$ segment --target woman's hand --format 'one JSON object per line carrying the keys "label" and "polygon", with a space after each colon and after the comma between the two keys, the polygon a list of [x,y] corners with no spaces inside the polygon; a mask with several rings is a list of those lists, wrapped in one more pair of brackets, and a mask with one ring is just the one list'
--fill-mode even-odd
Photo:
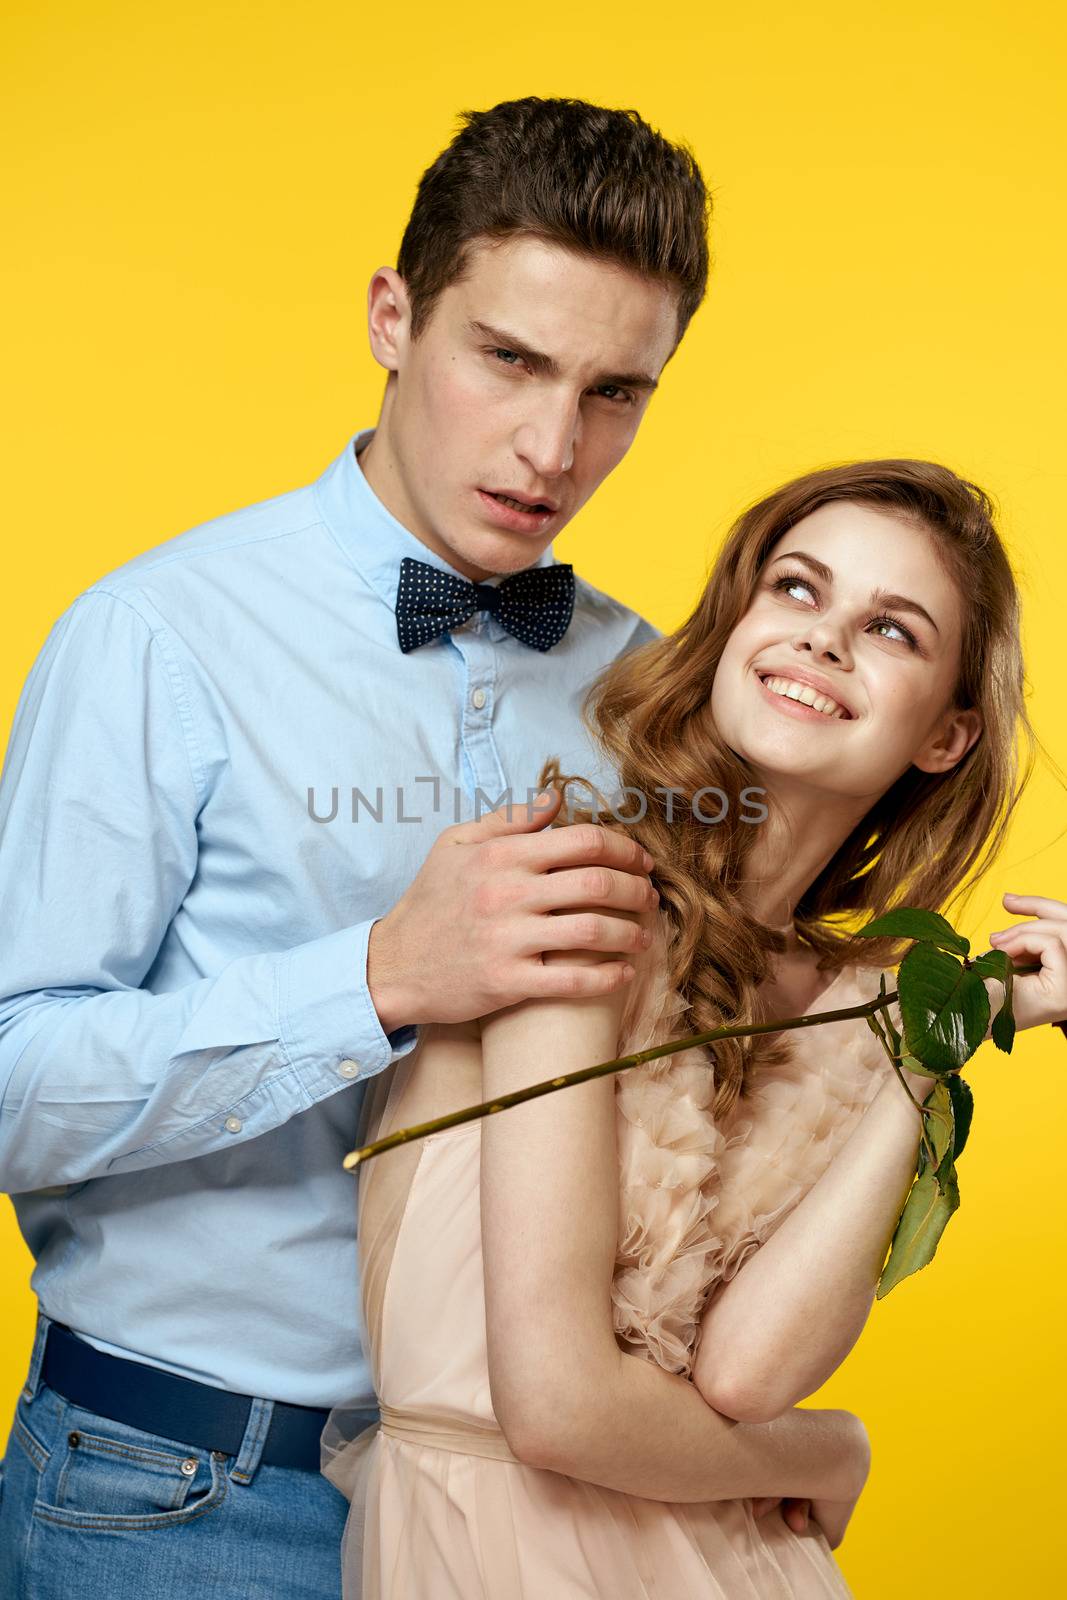
{"label": "woman's hand", "polygon": [[752,1498],[752,1508],[754,1517],[758,1520],[780,1505],[783,1518],[789,1527],[799,1534],[806,1530],[811,1512],[812,1501],[808,1498],[770,1496]]}
{"label": "woman's hand", "polygon": [[1026,965],[1029,957],[1040,959],[1040,971],[1016,977],[1013,983],[1013,1011],[1017,1029],[1029,1028],[1044,1023],[1059,1023],[1067,1020],[1067,902],[1044,897],[1007,893],[1002,898],[1008,912],[1032,918],[1008,929],[989,934],[992,948],[1004,951],[1016,965]]}
{"label": "woman's hand", "polygon": [[831,1549],[835,1549],[842,1543],[848,1523],[869,1476],[871,1461],[871,1450],[869,1436],[861,1419],[856,1417],[855,1457],[847,1495],[844,1499],[815,1497],[811,1501],[811,1516],[823,1532]]}
{"label": "woman's hand", "polygon": [[841,1413],[850,1417],[853,1425],[842,1453],[842,1463],[847,1466],[845,1482],[848,1492],[844,1499],[767,1496],[752,1497],[751,1503],[754,1516],[757,1520],[780,1506],[783,1518],[789,1527],[798,1534],[806,1531],[810,1520],[816,1522],[826,1537],[831,1549],[837,1548],[843,1540],[846,1528],[868,1478],[871,1464],[871,1451],[869,1435],[861,1419],[849,1413]]}
{"label": "woman's hand", "polygon": [[811,1502],[813,1519],[823,1531],[831,1550],[836,1549],[842,1543],[848,1523],[859,1499],[862,1488],[845,1500],[829,1500],[817,1498]]}
{"label": "woman's hand", "polygon": [[810,1520],[816,1522],[826,1537],[831,1549],[836,1549],[842,1542],[849,1521],[862,1491],[862,1485],[845,1500],[836,1500],[770,1496],[754,1498],[752,1502],[753,1514],[757,1520],[779,1506],[786,1524],[798,1534],[806,1532]]}

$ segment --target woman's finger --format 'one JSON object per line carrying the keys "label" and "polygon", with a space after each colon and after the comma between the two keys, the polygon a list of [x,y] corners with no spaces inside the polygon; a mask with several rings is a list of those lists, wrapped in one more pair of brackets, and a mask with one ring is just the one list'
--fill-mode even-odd
{"label": "woman's finger", "polygon": [[810,1516],[811,1503],[809,1498],[790,1497],[782,1501],[783,1516],[788,1526],[797,1533],[802,1533],[806,1531]]}
{"label": "woman's finger", "polygon": [[1024,955],[1037,956],[1039,965],[1036,971],[1015,976],[1013,1007],[1017,1027],[1026,1028],[1047,1022],[1059,1022],[1067,1017],[1067,924],[1037,919],[990,936],[992,947],[1006,954],[1015,965],[1025,966]]}
{"label": "woman's finger", "polygon": [[1067,902],[1041,896],[1022,895],[1006,892],[1001,898],[1008,909],[1016,914],[1030,913],[1060,921],[1067,921]]}
{"label": "woman's finger", "polygon": [[1005,953],[1016,963],[1023,954],[1036,955],[1041,961],[1041,972],[1020,975],[1017,981],[1024,983],[1049,976],[1056,976],[1067,972],[1067,930],[1050,929],[1047,924],[1035,923],[990,936],[993,947]]}
{"label": "woman's finger", "polygon": [[1061,942],[1067,939],[1067,922],[1059,922],[1053,919],[1036,917],[1031,921],[1015,924],[1008,928],[991,932],[990,939],[1003,940],[1011,936],[1023,934],[1036,933]]}

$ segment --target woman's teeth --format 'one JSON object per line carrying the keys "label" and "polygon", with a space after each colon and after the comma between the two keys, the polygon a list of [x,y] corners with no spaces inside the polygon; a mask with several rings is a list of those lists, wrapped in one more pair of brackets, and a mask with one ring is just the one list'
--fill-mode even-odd
{"label": "woman's teeth", "polygon": [[846,719],[847,714],[843,707],[828,697],[821,695],[812,687],[787,678],[777,677],[763,677],[762,681],[766,687],[775,693],[807,705],[835,719]]}

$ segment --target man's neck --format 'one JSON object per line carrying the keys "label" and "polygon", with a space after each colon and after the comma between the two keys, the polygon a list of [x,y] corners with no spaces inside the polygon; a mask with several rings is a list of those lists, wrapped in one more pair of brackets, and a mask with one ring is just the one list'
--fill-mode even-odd
{"label": "man's neck", "polygon": [[380,418],[378,428],[357,454],[357,464],[372,491],[390,514],[416,539],[455,570],[474,583],[497,581],[499,575],[472,565],[436,537],[431,529],[421,526],[403,486],[403,478]]}

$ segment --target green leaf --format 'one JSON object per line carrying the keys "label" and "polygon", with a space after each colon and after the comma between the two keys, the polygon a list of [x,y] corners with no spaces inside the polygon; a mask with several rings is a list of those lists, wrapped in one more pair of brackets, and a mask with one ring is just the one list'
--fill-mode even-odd
{"label": "green leaf", "polygon": [[957,1181],[951,1148],[946,1151],[939,1164],[935,1175],[940,1193],[944,1196],[948,1194],[950,1186],[955,1186]]}
{"label": "green leaf", "polygon": [[900,1063],[906,1070],[932,1078],[942,1078],[945,1074],[941,1071],[927,1066],[916,1057],[907,1053],[900,1055]]}
{"label": "green leaf", "polygon": [[1010,958],[1004,950],[989,950],[974,958],[971,968],[983,978],[992,977],[1006,982],[1011,966]]}
{"label": "green leaf", "polygon": [[1001,1007],[993,1021],[991,1031],[991,1037],[997,1048],[1006,1053],[1011,1053],[1016,1029],[1013,1012],[1013,970],[1009,960],[1005,983],[1005,992]]}
{"label": "green leaf", "polygon": [[919,1057],[926,1067],[945,1073],[962,1067],[984,1039],[991,1009],[983,980],[972,968],[967,969],[953,956],[928,944],[915,944],[898,967],[898,991],[908,1053]]}
{"label": "green leaf", "polygon": [[936,1166],[939,1171],[947,1154],[951,1160],[954,1138],[954,1123],[953,1104],[947,1082],[942,1077],[926,1100],[925,1132],[933,1148]]}
{"label": "green leaf", "polygon": [[920,908],[897,907],[857,930],[857,937],[899,937],[925,941],[942,949],[966,956],[970,949],[969,940],[955,931],[947,920],[938,913]]}
{"label": "green leaf", "polygon": [[957,1074],[951,1074],[945,1079],[952,1102],[954,1122],[954,1135],[952,1155],[954,1163],[963,1151],[969,1134],[973,1113],[973,1095],[968,1083]]}
{"label": "green leaf", "polygon": [[922,1269],[933,1259],[939,1240],[950,1217],[959,1206],[959,1194],[953,1171],[945,1194],[940,1191],[936,1175],[926,1170],[914,1183],[905,1203],[895,1232],[888,1260],[882,1270],[875,1296],[880,1299],[906,1277]]}

